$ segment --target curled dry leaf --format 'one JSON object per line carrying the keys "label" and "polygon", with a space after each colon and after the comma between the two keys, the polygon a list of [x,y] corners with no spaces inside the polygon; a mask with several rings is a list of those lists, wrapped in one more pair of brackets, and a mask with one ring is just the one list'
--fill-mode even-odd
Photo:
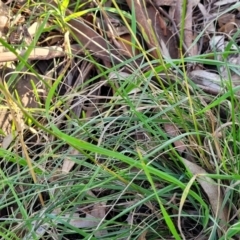
{"label": "curled dry leaf", "polygon": [[221,15],[217,20],[219,26],[221,27],[230,22],[234,22],[234,24],[236,19],[235,14],[226,13],[228,14]]}
{"label": "curled dry leaf", "polygon": [[217,21],[220,28],[219,27],[218,32],[222,32],[230,34],[233,30],[237,28],[237,26],[235,14],[233,14],[227,13],[229,14],[225,14],[219,17]]}

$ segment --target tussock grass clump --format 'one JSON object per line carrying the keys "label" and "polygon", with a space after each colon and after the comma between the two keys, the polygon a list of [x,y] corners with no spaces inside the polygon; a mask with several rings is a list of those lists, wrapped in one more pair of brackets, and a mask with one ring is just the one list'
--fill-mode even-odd
{"label": "tussock grass clump", "polygon": [[[239,52],[228,45],[221,50],[211,45],[205,27],[190,44],[186,39],[184,14],[188,13],[190,6],[183,2],[179,25],[174,24],[169,15],[173,6],[163,7],[158,11],[159,6],[130,1],[79,1],[72,3],[67,1],[36,3],[30,2],[5,4],[20,27],[19,15],[23,19],[25,32],[21,41],[12,43],[8,38],[12,29],[8,26],[8,32],[0,41],[4,49],[1,56],[8,57],[1,70],[1,125],[0,172],[1,180],[0,235],[2,239],[220,239],[237,239],[239,235],[238,210],[239,200],[239,106],[238,85],[233,82],[239,67],[231,59]],[[232,4],[218,11],[221,16],[236,9]],[[175,30],[152,19],[153,12]],[[196,55],[192,49],[202,41],[203,46]],[[198,17],[202,8],[198,5],[193,12]],[[237,45],[237,32],[234,36],[229,44]],[[217,17],[207,24],[213,24]],[[226,39],[219,39],[226,45]]]}

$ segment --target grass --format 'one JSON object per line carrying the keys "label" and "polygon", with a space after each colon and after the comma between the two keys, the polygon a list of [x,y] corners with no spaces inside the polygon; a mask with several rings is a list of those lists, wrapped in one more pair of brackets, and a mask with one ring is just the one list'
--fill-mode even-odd
{"label": "grass", "polygon": [[[6,96],[7,85],[1,85],[2,94],[24,115],[26,126],[23,133],[24,141],[20,142],[21,134],[16,132],[7,149],[1,147],[0,192],[0,233],[1,239],[185,239],[195,239],[198,235],[206,239],[236,239],[239,235],[239,155],[239,100],[236,93],[239,87],[232,87],[230,83],[226,92],[219,96],[212,96],[204,92],[195,84],[188,79],[184,66],[190,62],[218,67],[224,63],[231,69],[232,64],[206,59],[212,54],[163,60],[152,60],[140,41],[132,38],[132,48],[141,50],[138,56],[148,59],[137,68],[134,63],[137,57],[130,58],[125,61],[108,68],[90,54],[70,56],[59,70],[57,60],[53,60],[50,65],[51,75],[47,78],[37,72],[34,67],[35,62],[29,62],[28,57],[33,47],[43,40],[42,35],[58,29],[63,35],[69,28],[63,13],[69,2],[63,1],[61,11],[48,4],[42,4],[45,12],[35,12],[37,18],[42,20],[34,41],[24,56],[19,56],[15,71],[21,71],[26,68],[40,79],[46,88],[46,95],[40,108],[30,110],[23,107],[11,94]],[[90,12],[98,14],[114,13],[127,25],[129,14],[121,9],[121,4],[114,1],[114,8],[107,9],[97,8],[78,11],[74,17]],[[72,88],[68,83],[71,75],[76,78],[75,71],[85,80]],[[133,19],[130,27],[135,34],[138,25]],[[221,213],[226,211],[227,223],[222,223]],[[129,73],[122,70],[127,63],[133,70]],[[8,49],[14,52],[14,48],[0,40]],[[220,211],[216,213],[214,204],[219,204]],[[219,192],[214,195],[216,189],[221,192],[221,199],[217,199]],[[65,35],[64,42],[74,41]],[[68,172],[64,164],[73,165]],[[90,71],[84,75],[88,66]],[[193,164],[187,163],[190,158]],[[75,8],[80,9],[76,3]],[[36,3],[36,9],[40,4]],[[25,146],[27,153],[23,151]]]}

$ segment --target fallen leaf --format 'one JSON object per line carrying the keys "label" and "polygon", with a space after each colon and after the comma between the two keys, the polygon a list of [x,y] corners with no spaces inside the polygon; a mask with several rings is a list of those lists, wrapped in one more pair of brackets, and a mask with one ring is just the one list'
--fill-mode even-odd
{"label": "fallen leaf", "polygon": [[204,70],[194,70],[190,72],[188,76],[194,83],[211,88],[213,92],[219,93],[224,89],[221,87],[222,83],[222,79],[219,75],[219,74],[212,73],[208,71]]}
{"label": "fallen leaf", "polygon": [[221,15],[217,20],[219,27],[221,27],[230,22],[235,22],[235,14],[226,13],[228,14]]}
{"label": "fallen leaf", "polygon": [[[122,60],[122,56],[120,56],[117,49],[113,46],[104,38],[94,30],[89,22],[85,19],[81,17],[77,18],[79,19],[75,19],[69,18],[68,22],[68,26],[73,36],[83,49],[91,51],[91,55],[98,57],[103,60],[111,62],[113,60],[116,62],[121,62]],[[57,4],[55,0],[48,0],[47,2],[52,5],[57,6]],[[74,13],[66,8],[66,16],[70,16]]]}
{"label": "fallen leaf", "polygon": [[213,51],[222,51],[220,52],[224,51],[225,47],[225,45],[224,36],[222,35],[218,35],[220,36],[213,36],[210,41],[210,46]]}
{"label": "fallen leaf", "polygon": [[146,230],[147,231],[143,231],[140,235],[138,239],[139,240],[146,240],[146,236],[148,231]]}
{"label": "fallen leaf", "polygon": [[222,32],[230,34],[233,30],[237,28],[236,17],[235,19],[235,14],[231,14],[229,13],[227,14],[221,15],[217,20],[219,27],[218,32]]}
{"label": "fallen leaf", "polygon": [[5,28],[8,28],[9,24],[9,17],[11,14],[10,9],[6,4],[1,1],[0,2],[0,33],[2,37],[5,33],[3,32],[5,32]]}
{"label": "fallen leaf", "polygon": [[150,1],[148,5],[142,0],[136,1],[133,10],[132,0],[126,0],[127,4],[132,11],[134,10],[136,15],[136,19],[138,23],[138,27],[144,37],[149,49],[152,49],[151,53],[155,58],[159,58],[159,55],[156,49],[161,49],[161,39],[167,47],[172,58],[177,58],[178,54],[177,43],[175,37],[166,25],[165,21],[156,8]]}
{"label": "fallen leaf", "polygon": [[9,147],[12,142],[14,138],[13,134],[11,133],[9,134],[3,138],[2,145],[1,143],[1,148],[6,149]]}
{"label": "fallen leaf", "polygon": [[192,56],[196,55],[198,51],[196,47],[197,47],[197,44],[194,45],[194,47],[192,47],[193,37],[192,27],[192,23],[193,5],[193,1],[188,1],[187,5],[187,9],[184,24],[184,41],[186,45],[186,47],[188,51],[187,53],[191,56]]}
{"label": "fallen leaf", "polygon": [[[1,1],[0,2],[0,38],[6,40],[6,34],[8,30],[10,24],[9,17],[10,17],[12,13],[7,5]],[[3,51],[7,51],[6,50],[4,46],[0,45],[0,53],[5,52]]]}
{"label": "fallen leaf", "polygon": [[221,193],[221,190],[218,184],[211,178],[206,176],[208,174],[204,169],[192,162],[187,160],[187,159],[182,158],[184,163],[189,170],[195,177],[195,178],[199,183],[208,197],[211,207],[216,218],[220,220],[218,224],[219,224],[219,228],[223,233],[223,235],[226,229],[228,221],[228,209],[227,204],[223,205],[223,197]]}
{"label": "fallen leaf", "polygon": [[[107,15],[108,14],[104,14],[105,23],[103,29],[107,29],[107,34],[120,53],[125,56],[132,57],[140,53],[139,52],[136,48],[133,48],[131,33],[127,27],[122,24],[119,20]],[[102,21],[98,21],[101,22],[98,24],[102,25]]]}
{"label": "fallen leaf", "polygon": [[97,203],[93,205],[93,208],[89,215],[88,213],[87,213],[85,218],[80,218],[78,214],[74,214],[75,217],[74,218],[70,217],[73,215],[67,214],[64,217],[67,219],[71,219],[69,223],[74,226],[78,228],[87,228],[96,227],[94,233],[95,237],[101,237],[107,235],[107,230],[97,230],[98,227],[102,220],[105,218],[106,214],[106,203],[102,202],[103,203]]}
{"label": "fallen leaf", "polygon": [[[163,125],[164,129],[169,136],[171,137],[175,137],[179,135],[180,133],[180,131],[176,125],[172,123],[166,123]],[[182,140],[179,140],[174,142],[174,145],[176,149],[180,154],[184,152],[186,150],[186,146]]]}
{"label": "fallen leaf", "polygon": [[[70,159],[67,157],[66,159],[65,157],[62,168],[62,173],[65,174],[69,173],[75,164],[75,162]],[[78,152],[77,150],[72,148],[72,150],[71,148],[69,154],[74,156],[79,154],[79,150]]]}

